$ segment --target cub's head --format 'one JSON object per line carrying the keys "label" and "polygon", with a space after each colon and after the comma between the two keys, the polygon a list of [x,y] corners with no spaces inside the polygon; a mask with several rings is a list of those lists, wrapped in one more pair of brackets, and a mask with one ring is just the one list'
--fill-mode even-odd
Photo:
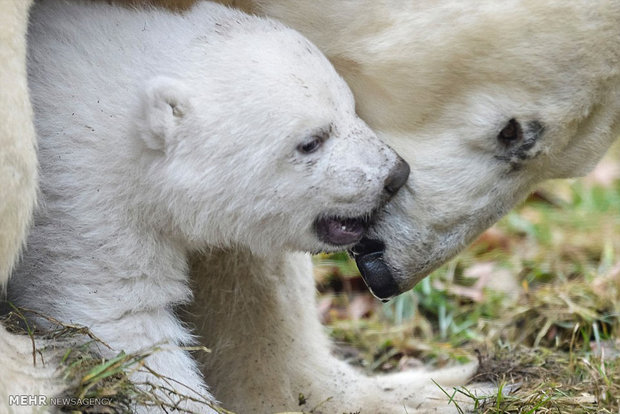
{"label": "cub's head", "polygon": [[190,248],[200,249],[212,246],[244,246],[259,254],[281,249],[317,252],[348,248],[359,242],[375,215],[407,180],[410,167],[378,138],[356,114],[352,93],[324,56],[302,36],[273,22],[247,18],[242,24],[221,28],[221,33],[206,40],[198,38],[180,58],[179,73],[172,76],[158,76],[147,81],[142,99],[139,132],[146,159],[148,185],[156,195],[152,199],[163,218],[162,229],[187,242]]}

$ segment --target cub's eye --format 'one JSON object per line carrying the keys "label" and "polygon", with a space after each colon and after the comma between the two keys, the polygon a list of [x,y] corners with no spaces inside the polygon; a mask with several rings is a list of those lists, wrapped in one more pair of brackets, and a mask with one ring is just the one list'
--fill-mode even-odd
{"label": "cub's eye", "polygon": [[497,137],[499,142],[505,145],[510,145],[521,140],[523,137],[523,131],[521,126],[519,122],[513,118],[509,120],[505,127],[501,130]]}
{"label": "cub's eye", "polygon": [[298,145],[297,148],[298,151],[303,154],[309,154],[314,152],[318,150],[322,144],[323,143],[323,139],[322,138],[317,136],[313,136],[308,140]]}

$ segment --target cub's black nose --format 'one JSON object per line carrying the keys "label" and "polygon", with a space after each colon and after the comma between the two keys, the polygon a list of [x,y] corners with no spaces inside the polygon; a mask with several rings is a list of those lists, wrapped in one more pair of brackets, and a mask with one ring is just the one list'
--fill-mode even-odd
{"label": "cub's black nose", "polygon": [[392,169],[389,174],[384,183],[384,188],[386,192],[390,197],[396,194],[399,189],[405,185],[408,179],[410,172],[410,166],[405,160],[400,157],[398,157],[397,163]]}
{"label": "cub's black nose", "polygon": [[386,302],[401,293],[400,289],[394,278],[392,271],[389,266],[385,263],[383,255],[384,255],[385,246],[382,241],[363,238],[359,243],[352,248],[350,252],[353,256],[364,281],[372,294],[379,299]]}

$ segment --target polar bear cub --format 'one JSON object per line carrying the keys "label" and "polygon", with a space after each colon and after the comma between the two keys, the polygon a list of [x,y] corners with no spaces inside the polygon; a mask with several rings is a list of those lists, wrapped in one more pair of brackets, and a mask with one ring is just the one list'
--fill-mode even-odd
{"label": "polar bear cub", "polygon": [[187,302],[192,295],[187,280],[189,253],[218,248],[244,248],[257,255],[291,251],[327,251],[350,247],[360,240],[373,215],[406,182],[410,167],[378,138],[356,115],[352,93],[319,50],[299,34],[271,20],[253,17],[205,1],[181,15],[155,9],[135,10],[98,3],[47,0],[37,3],[32,10],[29,37],[29,79],[39,140],[43,208],[38,210],[27,250],[8,291],[15,303],[67,322],[85,325],[113,349],[110,354],[123,350],[131,352],[162,343],[171,347],[148,358],[147,365],[182,388],[209,398],[196,365],[189,354],[176,346],[192,342],[192,333],[176,318],[173,307]]}

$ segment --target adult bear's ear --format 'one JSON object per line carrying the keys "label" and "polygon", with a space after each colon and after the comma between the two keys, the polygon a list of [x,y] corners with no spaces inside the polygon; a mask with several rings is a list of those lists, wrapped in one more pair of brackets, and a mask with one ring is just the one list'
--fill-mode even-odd
{"label": "adult bear's ear", "polygon": [[175,140],[175,130],[190,110],[190,92],[183,82],[169,77],[159,76],[147,81],[141,104],[142,108],[142,115],[140,133],[145,144],[148,148],[156,150],[163,150]]}

